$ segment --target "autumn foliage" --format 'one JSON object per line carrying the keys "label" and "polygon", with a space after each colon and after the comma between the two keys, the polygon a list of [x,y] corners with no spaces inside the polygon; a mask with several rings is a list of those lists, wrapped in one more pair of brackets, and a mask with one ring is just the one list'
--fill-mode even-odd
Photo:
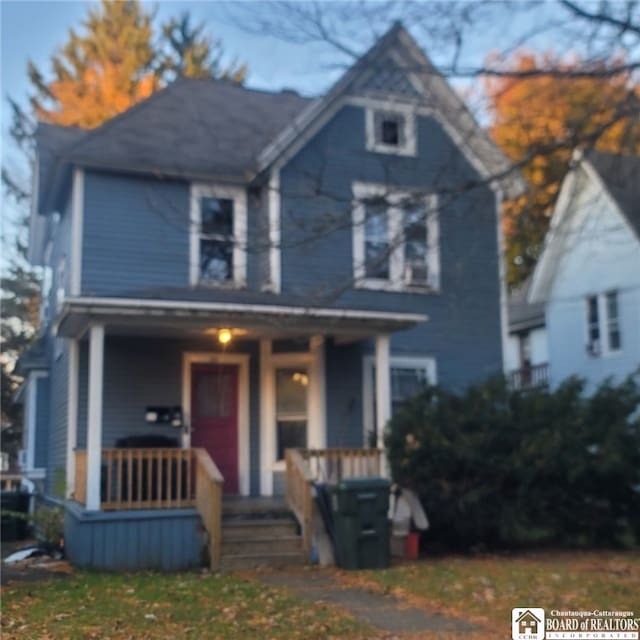
{"label": "autumn foliage", "polygon": [[247,67],[235,62],[226,67],[222,62],[223,52],[221,43],[208,35],[203,24],[192,26],[188,13],[162,26],[160,38],[156,38],[153,25],[153,13],[146,10],[138,0],[101,0],[100,4],[91,7],[80,31],[70,29],[67,43],[51,58],[52,77],[41,72],[33,63],[29,63],[29,78],[35,91],[31,98],[31,104],[38,119],[58,125],[93,128],[130,108],[179,76],[203,78],[220,77],[235,82],[243,82]]}
{"label": "autumn foliage", "polygon": [[[578,59],[559,64],[550,53],[539,55],[520,51],[503,66],[514,74],[489,79],[485,83],[492,116],[491,134],[498,145],[513,162],[521,164],[522,173],[531,188],[527,194],[506,204],[504,214],[504,229],[507,246],[509,278],[511,284],[515,284],[529,275],[539,255],[560,184],[568,169],[572,151],[575,147],[596,148],[602,151],[636,153],[640,151],[640,122],[638,118],[639,90],[627,73],[610,74],[610,69],[621,65],[621,60],[614,60],[608,65],[587,65]],[[571,74],[578,70],[589,72]]]}

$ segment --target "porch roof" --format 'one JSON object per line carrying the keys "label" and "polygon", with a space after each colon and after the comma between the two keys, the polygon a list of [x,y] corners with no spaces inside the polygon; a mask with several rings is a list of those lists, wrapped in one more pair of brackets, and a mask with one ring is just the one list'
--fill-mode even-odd
{"label": "porch roof", "polygon": [[190,330],[194,331],[225,327],[243,329],[257,337],[264,335],[327,335],[355,339],[407,329],[428,320],[428,316],[421,314],[363,309],[275,304],[258,304],[235,302],[227,302],[95,297],[75,297],[66,299],[56,322],[57,334],[66,337],[81,337],[91,324],[102,324],[122,330],[134,330],[138,329],[163,331]]}

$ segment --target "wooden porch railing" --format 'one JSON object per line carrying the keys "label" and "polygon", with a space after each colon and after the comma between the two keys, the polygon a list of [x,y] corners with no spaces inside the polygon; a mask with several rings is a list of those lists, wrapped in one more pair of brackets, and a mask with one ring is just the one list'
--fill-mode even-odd
{"label": "wooden porch railing", "polygon": [[320,481],[334,484],[343,479],[357,477],[372,477],[381,476],[383,469],[383,451],[379,449],[342,449],[289,449],[285,452],[286,468],[286,498],[289,507],[295,515],[301,527],[304,551],[308,554],[311,548],[313,508],[313,481]]}
{"label": "wooden porch railing", "polygon": [[511,388],[515,390],[524,390],[545,387],[549,385],[549,367],[548,363],[541,363],[543,364],[531,365],[510,372],[508,378]]}
{"label": "wooden porch railing", "polygon": [[[158,509],[196,507],[208,534],[211,568],[218,569],[220,560],[222,497],[223,477],[205,449],[178,449],[142,448],[138,449],[103,449],[101,471],[101,510]],[[74,500],[86,504],[87,456],[85,450],[76,450],[76,460]]]}
{"label": "wooden porch railing", "polygon": [[87,455],[86,450],[75,450],[75,475],[74,492],[73,496],[76,501],[86,505],[86,492],[87,470]]}
{"label": "wooden porch railing", "polygon": [[307,558],[311,548],[313,504],[312,499],[312,485],[314,478],[301,450],[289,449],[285,451],[286,469],[286,497],[289,507],[295,515],[301,527],[303,548]]}
{"label": "wooden porch railing", "polygon": [[203,448],[194,449],[196,470],[195,505],[200,514],[209,537],[209,552],[211,569],[215,570],[219,568],[220,564],[223,476],[207,452]]}

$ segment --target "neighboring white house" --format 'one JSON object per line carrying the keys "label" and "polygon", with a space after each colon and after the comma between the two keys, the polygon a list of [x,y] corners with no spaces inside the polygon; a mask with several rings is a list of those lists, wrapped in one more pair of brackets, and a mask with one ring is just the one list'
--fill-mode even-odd
{"label": "neighboring white house", "polygon": [[553,386],[573,374],[586,378],[590,389],[610,376],[619,380],[640,367],[640,157],[613,155],[592,152],[574,155],[575,165],[563,182],[544,250],[535,270],[528,297],[529,303],[544,303],[550,360],[550,379]]}
{"label": "neighboring white house", "polygon": [[545,309],[543,303],[529,303],[527,299],[531,283],[529,278],[524,283],[510,293],[508,301],[509,333],[506,346],[505,357],[506,372],[513,387],[518,389],[548,385],[548,364],[549,360],[545,322]]}

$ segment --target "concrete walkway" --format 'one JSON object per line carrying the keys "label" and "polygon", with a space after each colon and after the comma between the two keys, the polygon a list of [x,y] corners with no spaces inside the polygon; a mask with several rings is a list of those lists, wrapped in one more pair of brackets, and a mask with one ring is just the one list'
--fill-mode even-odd
{"label": "concrete walkway", "polygon": [[359,587],[346,586],[328,572],[307,570],[299,573],[289,572],[277,572],[258,575],[257,579],[271,586],[281,587],[306,600],[339,606],[361,621],[377,629],[391,633],[409,633],[432,632],[466,633],[479,630],[476,626],[462,620],[431,614],[421,609],[409,607],[394,595],[378,593]]}

